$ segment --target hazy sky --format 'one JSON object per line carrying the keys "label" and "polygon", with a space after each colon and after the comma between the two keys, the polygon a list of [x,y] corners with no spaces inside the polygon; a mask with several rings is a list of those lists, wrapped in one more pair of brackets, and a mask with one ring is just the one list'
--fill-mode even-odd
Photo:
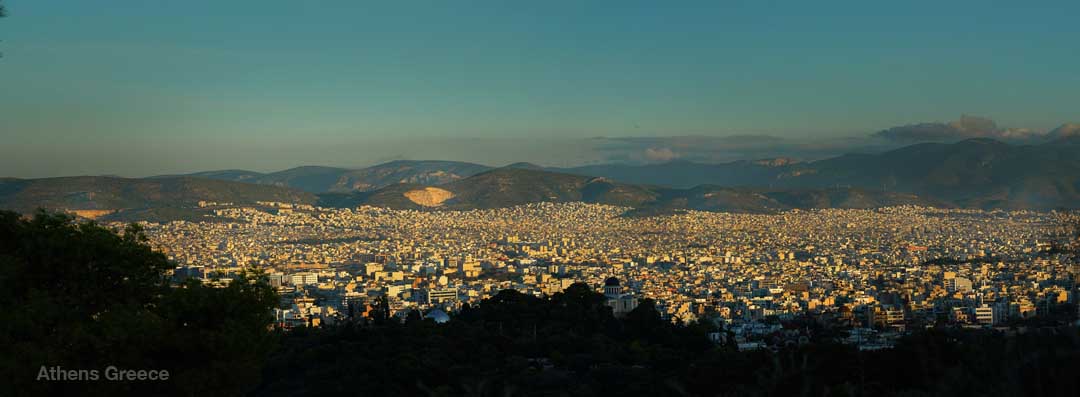
{"label": "hazy sky", "polygon": [[0,21],[0,176],[30,177],[79,174],[143,175],[227,168],[274,170],[305,164],[361,166],[396,158],[458,159],[497,165],[517,160],[560,165],[608,160],[590,137],[617,137],[769,135],[786,139],[809,140],[860,135],[907,123],[952,120],[963,112],[991,117],[1004,126],[1045,130],[1080,117],[1080,23],[1080,2],[1003,2],[749,1],[467,1],[83,0],[1,0],[11,14]]}

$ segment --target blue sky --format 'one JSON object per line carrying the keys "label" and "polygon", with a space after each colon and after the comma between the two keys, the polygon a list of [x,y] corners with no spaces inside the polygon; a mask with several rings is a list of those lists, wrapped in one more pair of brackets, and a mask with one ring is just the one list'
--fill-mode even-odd
{"label": "blue sky", "polygon": [[911,2],[617,1],[482,1],[392,2],[334,1],[2,0],[11,14],[0,23],[0,129],[5,143],[0,150],[0,176],[24,177],[81,174],[143,175],[225,168],[276,170],[304,164],[362,166],[393,158],[431,158],[467,160],[496,165],[518,160],[557,165],[605,161],[601,153],[588,147],[588,138],[762,135],[809,141],[867,134],[893,126],[926,121],[949,121],[964,113],[992,117],[999,125],[1045,130],[1080,118],[1079,2]]}

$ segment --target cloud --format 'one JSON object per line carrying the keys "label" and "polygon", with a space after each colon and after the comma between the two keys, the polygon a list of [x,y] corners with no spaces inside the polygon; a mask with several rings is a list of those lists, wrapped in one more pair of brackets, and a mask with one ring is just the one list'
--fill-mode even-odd
{"label": "cloud", "polygon": [[1067,123],[1062,125],[1047,133],[1047,138],[1053,140],[1073,137],[1080,136],[1080,123]]}
{"label": "cloud", "polygon": [[925,142],[954,142],[966,139],[977,138],[990,138],[1013,143],[1032,143],[1043,140],[1047,135],[1025,128],[1011,128],[1003,129],[997,126],[995,122],[989,119],[975,116],[963,115],[959,120],[946,123],[937,122],[913,124],[891,128],[877,132],[874,136],[888,141],[903,144],[909,144]]}
{"label": "cloud", "polygon": [[644,153],[645,159],[654,162],[667,162],[678,158],[680,156],[670,149],[671,148],[647,148]]}
{"label": "cloud", "polygon": [[889,128],[881,131],[874,135],[892,142],[911,143],[933,141],[939,141],[961,139],[962,132],[947,124],[941,123],[921,123]]}

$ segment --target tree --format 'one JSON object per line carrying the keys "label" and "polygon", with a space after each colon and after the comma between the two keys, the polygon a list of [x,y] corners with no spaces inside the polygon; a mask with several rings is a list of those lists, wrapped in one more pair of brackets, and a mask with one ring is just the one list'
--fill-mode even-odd
{"label": "tree", "polygon": [[661,314],[656,308],[654,300],[646,298],[641,301],[634,310],[627,313],[625,320],[628,328],[633,334],[650,339],[655,339],[660,337],[657,333],[667,329],[669,324],[662,319]]}
{"label": "tree", "polygon": [[389,305],[389,299],[384,295],[376,298],[374,310],[372,314],[372,320],[379,324],[383,324],[389,321],[392,314]]}
{"label": "tree", "polygon": [[405,320],[406,325],[416,325],[422,322],[423,318],[420,312],[416,309],[408,310]]}
{"label": "tree", "polygon": [[141,228],[134,225],[117,232],[90,222],[78,223],[68,215],[40,211],[28,219],[14,212],[0,211],[0,303],[5,309],[5,321],[0,322],[0,378],[8,381],[0,385],[0,395],[33,394],[87,394],[85,382],[37,382],[37,376],[42,366],[103,371],[107,367],[166,370],[171,374],[169,382],[103,382],[94,385],[92,394],[240,394],[258,381],[260,364],[274,347],[274,338],[267,328],[273,323],[270,311],[277,303],[277,296],[257,272],[245,273],[226,288],[210,288],[193,281],[180,286],[170,286],[166,275],[174,267],[165,256],[151,249]]}
{"label": "tree", "polygon": [[266,281],[262,271],[253,270],[243,272],[224,288],[207,287],[196,280],[189,280],[162,297],[160,312],[169,334],[162,336],[149,351],[160,365],[171,365],[177,368],[174,376],[177,380],[178,388],[188,394],[213,394],[236,391],[259,382],[261,365],[277,344],[277,335],[267,331],[273,321],[272,310],[280,299]]}

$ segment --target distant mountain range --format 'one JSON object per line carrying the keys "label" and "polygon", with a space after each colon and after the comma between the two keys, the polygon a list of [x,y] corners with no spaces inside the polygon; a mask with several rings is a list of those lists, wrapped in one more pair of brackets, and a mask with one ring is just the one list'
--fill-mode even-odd
{"label": "distant mountain range", "polygon": [[833,184],[907,192],[950,202],[963,207],[984,208],[1039,209],[1080,206],[1080,139],[1071,137],[1040,145],[1011,145],[987,138],[970,139],[953,144],[918,144],[876,155],[848,155],[816,162],[791,170],[799,176],[781,175],[782,185],[807,187]]}
{"label": "distant mountain range", "polygon": [[348,194],[325,194],[320,196],[320,204],[326,206],[346,206],[369,205],[405,209],[476,209],[505,207],[536,202],[582,202],[624,206],[642,209],[638,213],[668,213],[686,209],[713,211],[749,212],[767,212],[796,208],[868,208],[906,204],[950,206],[946,203],[922,199],[914,195],[872,191],[852,188],[828,189],[785,189],[733,188],[711,185],[703,185],[688,189],[672,188],[616,182],[606,178],[584,176],[517,167],[495,169],[455,182],[438,186],[401,184],[374,191]]}
{"label": "distant mountain range", "polygon": [[180,176],[194,177],[288,187],[313,193],[369,191],[396,184],[405,183],[438,185],[461,179],[491,169],[487,166],[463,162],[447,161],[418,161],[398,160],[358,170],[341,168],[316,166],[304,166],[271,173],[263,173],[241,170],[230,170],[202,172]]}
{"label": "distant mountain range", "polygon": [[235,182],[193,177],[165,177],[136,179],[112,177],[81,176],[70,177],[31,179],[0,179],[0,208],[28,213],[40,208],[72,210],[81,215],[92,218],[127,220],[157,220],[190,219],[199,201],[246,204],[251,204],[261,201],[270,201],[315,204],[319,198],[314,194],[275,186]]}
{"label": "distant mountain range", "polygon": [[329,206],[351,206],[363,204],[399,208],[421,209],[426,208],[467,209],[497,208],[544,201],[553,202],[573,202],[577,201],[629,206],[642,206],[655,200],[659,193],[644,186],[616,183],[604,179],[554,172],[512,167],[504,167],[483,172],[464,179],[437,186],[429,186],[414,184],[400,184],[373,191],[347,194],[323,194],[321,204]]}
{"label": "distant mountain range", "polygon": [[701,185],[715,185],[772,189],[812,189],[848,187],[885,193],[905,193],[956,206],[978,208],[1039,209],[1080,207],[1080,134],[1064,134],[1061,138],[1041,145],[1013,145],[986,138],[974,138],[950,144],[934,143],[918,144],[878,154],[852,154],[813,162],[799,163],[785,161],[706,164],[679,162],[638,166],[595,166],[570,169],[565,171],[587,175],[601,176],[628,183],[669,185],[680,189]]}
{"label": "distant mountain range", "polygon": [[521,162],[500,168],[455,161],[396,161],[358,170],[327,167],[302,167],[271,173],[231,170],[135,179],[108,177],[80,177],[33,179],[0,179],[0,208],[27,211],[39,206],[83,211],[91,215],[128,219],[174,216],[164,209],[189,208],[200,200],[245,204],[260,201],[286,201],[336,207],[350,207],[362,204],[410,209],[461,209],[494,208],[542,201],[603,203],[636,208],[630,215],[665,214],[689,209],[716,211],[765,212],[795,208],[867,208],[905,204],[951,207],[1023,209],[1080,208],[1080,137],[1075,128],[1064,126],[1052,142],[1036,145],[1016,145],[986,138],[974,138],[951,144],[923,143],[877,154],[851,154],[813,162],[796,162],[786,158],[711,164],[681,161],[644,165],[596,165],[568,168],[551,168]]}

